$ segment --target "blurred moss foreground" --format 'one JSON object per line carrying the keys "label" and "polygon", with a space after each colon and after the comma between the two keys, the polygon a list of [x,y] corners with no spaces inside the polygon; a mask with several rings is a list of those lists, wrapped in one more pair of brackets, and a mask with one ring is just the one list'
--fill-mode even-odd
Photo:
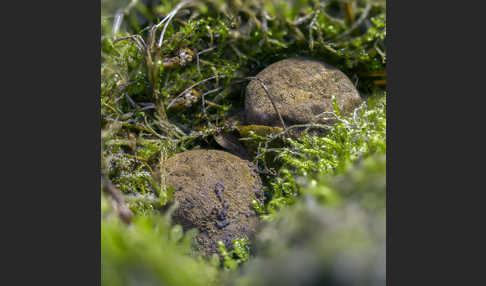
{"label": "blurred moss foreground", "polygon": [[[385,1],[330,1],[308,0],[281,1],[239,0],[229,1],[102,0],[101,37],[101,164],[102,168],[101,205],[101,259],[102,285],[171,285],[385,285],[386,157],[386,6]],[[219,243],[219,254],[207,259],[197,255],[193,246],[196,230],[184,231],[170,220],[173,211],[172,192],[160,171],[172,155],[191,149],[223,149],[213,137],[223,132],[238,132],[233,118],[244,109],[244,92],[248,79],[272,63],[293,56],[311,57],[337,67],[354,82],[364,102],[349,115],[343,115],[335,103],[332,115],[336,122],[323,138],[311,132],[294,137],[286,136],[290,130],[269,134],[247,130],[242,141],[256,152],[252,163],[259,168],[266,200],[252,204],[262,223],[255,240],[233,240],[231,246]]]}
{"label": "blurred moss foreground", "polygon": [[[312,187],[306,189],[303,199],[291,207],[281,211],[278,217],[264,227],[258,237],[256,258],[243,267],[242,272],[236,280],[235,285],[374,285],[386,285],[386,244],[385,197],[386,193],[385,160],[384,156],[373,156],[359,163],[359,165],[343,174],[333,178],[325,177]],[[322,195],[335,197],[332,204],[320,204],[319,199]]]}

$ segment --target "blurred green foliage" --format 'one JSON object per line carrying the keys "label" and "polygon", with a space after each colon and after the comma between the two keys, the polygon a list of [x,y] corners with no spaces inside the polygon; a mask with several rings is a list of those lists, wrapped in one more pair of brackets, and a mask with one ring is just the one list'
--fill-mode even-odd
{"label": "blurred green foliage", "polygon": [[233,249],[230,251],[227,249],[222,241],[218,241],[219,249],[221,254],[223,258],[223,265],[224,269],[229,270],[234,270],[241,264],[249,260],[249,241],[245,238],[241,238],[233,240]]}
{"label": "blurred green foliage", "polygon": [[179,225],[171,226],[170,221],[163,217],[154,215],[150,216],[136,216],[132,224],[128,226],[123,223],[114,216],[107,200],[102,195],[101,245],[102,285],[114,285],[118,286],[127,285],[213,285],[217,278],[217,268],[206,260],[190,258],[192,239],[196,234],[195,230],[184,233]]}
{"label": "blurred green foliage", "polygon": [[[256,246],[256,258],[244,265],[242,271],[229,279],[236,282],[230,285],[341,285],[385,285],[386,241],[385,201],[386,197],[385,155],[375,154],[361,161],[337,176],[323,175],[314,183],[303,190],[304,195],[295,204],[280,211],[271,222],[267,222],[258,235]],[[321,199],[331,194],[336,198],[333,202]]]}

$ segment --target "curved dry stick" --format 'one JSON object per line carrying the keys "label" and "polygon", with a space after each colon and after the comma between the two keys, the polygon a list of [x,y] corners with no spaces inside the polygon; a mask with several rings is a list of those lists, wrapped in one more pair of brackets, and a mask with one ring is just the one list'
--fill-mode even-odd
{"label": "curved dry stick", "polygon": [[339,117],[336,113],[328,111],[324,111],[326,112],[323,112],[315,116],[315,118],[319,119],[322,115],[329,114],[334,116],[336,120],[342,123],[343,123],[348,126],[352,126],[351,124],[344,119],[339,118]]}
{"label": "curved dry stick", "polygon": [[116,37],[116,35],[122,23],[124,15],[126,14],[137,4],[138,0],[131,0],[131,2],[124,8],[119,8],[116,13],[115,16],[112,31],[113,37]]}
{"label": "curved dry stick", "polygon": [[119,217],[127,224],[130,224],[133,217],[133,213],[132,212],[125,204],[123,200],[122,194],[120,192],[111,182],[107,177],[102,174],[101,175],[101,180],[104,186],[103,190],[111,196],[117,204],[118,212]]}
{"label": "curved dry stick", "polygon": [[222,89],[223,88],[220,87],[213,89],[204,93],[201,95],[202,105],[203,112],[206,117],[205,99],[205,97],[203,96],[210,94],[214,92],[216,92]]}
{"label": "curved dry stick", "polygon": [[298,26],[303,23],[304,23],[309,20],[313,17],[313,13],[309,13],[311,14],[308,14],[304,16],[299,18],[293,22],[291,22],[293,26]]}
{"label": "curved dry stick", "polygon": [[196,64],[199,75],[201,75],[200,68],[199,59],[199,55],[203,54],[204,53],[208,52],[216,48],[216,46],[213,46],[213,47],[203,50],[197,53],[196,54]]}
{"label": "curved dry stick", "polygon": [[168,110],[177,100],[179,98],[183,95],[188,91],[194,87],[200,84],[208,81],[215,78],[223,78],[226,76],[224,75],[215,75],[217,76],[213,76],[206,79],[198,82],[192,85],[186,89],[177,96],[171,101],[167,107]]}
{"label": "curved dry stick", "polygon": [[344,4],[346,14],[349,21],[351,25],[354,24],[355,21],[354,12],[352,8],[352,3],[351,5],[350,1],[346,1]]}
{"label": "curved dry stick", "polygon": [[159,39],[158,45],[159,49],[162,45],[165,32],[168,26],[168,25],[172,19],[183,6],[192,2],[191,0],[188,1],[183,1],[178,4],[160,24],[159,22],[159,25],[163,22],[167,21],[166,22]]}
{"label": "curved dry stick", "polygon": [[309,123],[311,124],[299,124],[293,125],[287,128],[281,132],[272,136],[272,140],[279,137],[283,135],[289,131],[296,128],[320,128],[328,130],[332,129],[331,128],[331,126],[323,124]]}
{"label": "curved dry stick", "polygon": [[259,81],[265,91],[267,96],[270,100],[278,116],[283,128],[286,129],[286,126],[282,117],[271,96],[264,82],[260,78],[256,77],[245,77],[248,79],[255,79]]}
{"label": "curved dry stick", "polygon": [[314,45],[313,31],[313,27],[315,24],[317,20],[318,14],[319,13],[315,12],[311,22],[309,25],[309,47],[312,52]]}
{"label": "curved dry stick", "polygon": [[368,3],[365,8],[359,19],[351,25],[351,27],[343,33],[339,35],[334,39],[338,40],[341,39],[347,36],[348,35],[361,25],[368,15],[372,7],[372,5]]}
{"label": "curved dry stick", "polygon": [[114,39],[113,42],[113,44],[120,41],[127,40],[131,40],[141,51],[145,51],[146,47],[146,45],[143,39],[140,35],[136,34],[138,35],[131,35]]}

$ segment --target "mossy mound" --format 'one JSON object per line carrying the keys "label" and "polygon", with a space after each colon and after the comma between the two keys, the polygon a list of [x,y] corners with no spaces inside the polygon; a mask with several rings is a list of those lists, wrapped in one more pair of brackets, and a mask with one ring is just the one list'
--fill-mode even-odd
{"label": "mossy mound", "polygon": [[[333,112],[333,104],[332,97],[335,97],[339,109],[344,113],[350,112],[361,103],[361,97],[353,84],[347,76],[339,70],[332,66],[323,62],[301,57],[282,60],[270,65],[260,72],[256,77],[263,81],[286,124],[302,124],[316,122],[316,117],[324,112]],[[246,123],[273,126],[281,126],[278,116],[272,104],[261,83],[254,79],[247,85],[245,101]],[[333,118],[329,116],[318,117],[326,123],[332,123]]]}
{"label": "mossy mound", "polygon": [[258,222],[257,216],[251,205],[253,201],[262,202],[263,198],[263,191],[260,177],[253,171],[248,162],[226,152],[217,150],[194,150],[176,154],[167,160],[166,175],[167,185],[174,187],[173,197],[179,204],[173,215],[174,221],[182,225],[184,229],[197,228],[200,232],[196,238],[199,249],[208,256],[212,255],[219,248],[217,243],[220,239],[230,249],[232,240],[240,238],[251,238],[255,232]]}

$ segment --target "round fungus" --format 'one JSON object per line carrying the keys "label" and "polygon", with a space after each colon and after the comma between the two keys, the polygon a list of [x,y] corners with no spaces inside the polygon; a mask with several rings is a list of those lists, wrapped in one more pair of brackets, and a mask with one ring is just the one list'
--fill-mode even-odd
{"label": "round fungus", "polygon": [[174,188],[173,198],[178,204],[178,208],[174,211],[173,218],[175,222],[182,225],[184,229],[196,228],[200,231],[196,238],[196,243],[201,251],[209,256],[217,252],[218,247],[217,243],[220,239],[230,250],[232,240],[245,237],[251,239],[257,229],[258,217],[251,204],[255,200],[261,203],[264,198],[261,180],[251,167],[249,162],[227,152],[216,150],[191,150],[174,155],[167,160],[166,171],[166,183]]}
{"label": "round fungus", "polygon": [[[270,95],[286,125],[313,123],[317,121],[329,124],[333,123],[333,117],[327,116],[326,112],[333,112],[333,97],[335,97],[338,107],[343,114],[349,113],[361,103],[361,98],[355,86],[345,74],[329,64],[312,59],[304,58],[292,58],[279,61],[268,66],[256,76],[261,81],[254,79],[247,85],[245,100],[246,123],[281,127],[281,123],[277,113],[269,97]],[[263,84],[267,89],[269,93],[267,96]]]}

